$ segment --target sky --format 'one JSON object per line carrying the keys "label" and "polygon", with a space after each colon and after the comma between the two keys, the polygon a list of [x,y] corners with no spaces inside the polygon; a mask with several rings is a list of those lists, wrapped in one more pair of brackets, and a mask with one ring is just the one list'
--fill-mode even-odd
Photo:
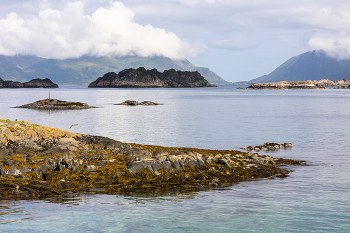
{"label": "sky", "polygon": [[125,0],[121,1],[91,0],[70,1],[66,0],[0,0],[0,55],[28,54],[48,58],[62,59],[77,57],[84,55],[100,56],[111,55],[164,56],[174,59],[187,59],[195,65],[207,67],[229,82],[247,81],[269,73],[290,58],[309,51],[323,49],[330,56],[340,59],[350,59],[350,0],[245,0]]}

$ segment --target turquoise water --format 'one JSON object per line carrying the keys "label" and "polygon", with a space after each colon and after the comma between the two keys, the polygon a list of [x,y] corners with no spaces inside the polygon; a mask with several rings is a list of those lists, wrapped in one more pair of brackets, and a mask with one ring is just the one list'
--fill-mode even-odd
{"label": "turquoise water", "polygon": [[[48,126],[68,130],[70,125],[77,124],[71,131],[80,133],[106,136],[122,141],[167,146],[180,146],[215,149],[238,149],[243,146],[255,145],[267,142],[291,142],[295,145],[292,150],[284,150],[268,154],[277,157],[308,160],[308,166],[289,167],[295,171],[285,179],[257,180],[241,183],[227,188],[195,192],[176,191],[149,194],[135,193],[126,195],[121,193],[84,195],[63,199],[55,198],[37,201],[0,201],[0,232],[217,232],[347,232],[350,227],[350,133],[350,90],[290,90],[286,91],[252,90],[238,90],[231,86],[221,86],[217,88],[182,89],[88,89],[84,87],[68,86],[55,90],[19,90],[0,90],[0,118],[21,119]],[[16,109],[8,107],[24,104],[48,97],[49,91],[52,98],[73,101],[81,101],[101,108],[76,111],[38,111],[26,109]],[[148,100],[163,104],[158,106],[139,106],[135,107],[114,105],[128,99],[141,101]]]}

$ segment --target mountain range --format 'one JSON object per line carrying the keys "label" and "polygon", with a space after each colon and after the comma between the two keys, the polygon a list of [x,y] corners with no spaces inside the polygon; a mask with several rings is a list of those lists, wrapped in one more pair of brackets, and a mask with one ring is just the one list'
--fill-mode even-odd
{"label": "mountain range", "polygon": [[77,58],[64,59],[60,60],[54,59],[48,59],[35,56],[26,55],[6,56],[0,55],[0,77],[4,80],[10,80],[23,82],[38,78],[43,79],[48,78],[58,84],[88,84],[100,77],[109,72],[118,72],[125,69],[143,67],[147,69],[151,69],[155,68],[161,72],[165,70],[172,69],[184,71],[198,71],[209,83],[218,84],[227,84],[227,82],[208,68],[195,66],[186,59],[182,60],[173,60],[169,58],[157,56],[151,57],[125,56],[126,57],[106,56],[102,57],[84,56]]}
{"label": "mountain range", "polygon": [[350,78],[350,59],[339,60],[335,58],[328,56],[325,51],[320,50],[318,51],[313,51],[307,52],[291,58],[278,67],[273,71],[271,73],[252,80],[250,82],[260,83],[265,82],[274,82],[283,80],[290,81],[302,81],[313,80],[328,79],[333,81],[343,79]]}

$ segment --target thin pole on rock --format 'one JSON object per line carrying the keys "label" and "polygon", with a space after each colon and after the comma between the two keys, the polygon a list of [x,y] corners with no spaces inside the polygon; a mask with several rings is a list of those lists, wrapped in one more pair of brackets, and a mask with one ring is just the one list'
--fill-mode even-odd
{"label": "thin pole on rock", "polygon": [[50,91],[49,93],[49,100],[50,98]]}

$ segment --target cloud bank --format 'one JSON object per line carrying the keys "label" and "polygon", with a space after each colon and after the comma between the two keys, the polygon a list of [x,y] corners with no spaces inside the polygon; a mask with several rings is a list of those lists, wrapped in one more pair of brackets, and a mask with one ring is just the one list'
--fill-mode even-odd
{"label": "cloud bank", "polygon": [[64,9],[60,10],[52,9],[48,7],[41,10],[37,16],[28,18],[13,12],[8,14],[6,18],[0,20],[0,54],[5,55],[28,54],[42,57],[60,59],[79,57],[86,54],[96,56],[115,55],[124,56],[128,55],[147,56],[153,56],[155,55],[168,57],[174,59],[182,59],[188,56],[194,56],[205,48],[204,44],[199,43],[195,46],[190,46],[187,42],[180,39],[176,34],[148,25],[143,26],[134,22],[135,13],[121,2],[110,2],[110,8],[99,8],[89,16],[84,13],[84,3],[80,1],[76,2],[68,2]]}

